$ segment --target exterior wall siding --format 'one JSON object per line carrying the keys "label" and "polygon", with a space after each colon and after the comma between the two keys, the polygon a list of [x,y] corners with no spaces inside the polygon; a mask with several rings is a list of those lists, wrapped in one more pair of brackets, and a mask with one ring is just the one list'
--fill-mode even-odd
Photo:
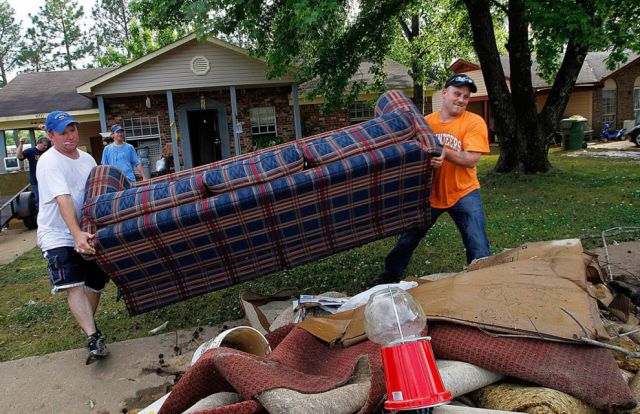
{"label": "exterior wall siding", "polygon": [[617,98],[616,129],[623,128],[623,120],[634,120],[635,118],[633,108],[633,96],[634,84],[639,76],[640,78],[640,58],[626,66],[622,70],[610,77],[617,83]]}
{"label": "exterior wall siding", "polygon": [[[170,90],[224,87],[230,85],[266,85],[289,84],[293,81],[289,76],[279,79],[267,80],[265,73],[267,66],[261,61],[210,42],[199,42],[194,40],[130,70],[124,75],[118,76],[94,88],[93,93],[97,95],[124,94]],[[206,75],[197,75],[192,72],[190,66],[192,58],[197,55],[204,56],[208,59],[211,68]]]}

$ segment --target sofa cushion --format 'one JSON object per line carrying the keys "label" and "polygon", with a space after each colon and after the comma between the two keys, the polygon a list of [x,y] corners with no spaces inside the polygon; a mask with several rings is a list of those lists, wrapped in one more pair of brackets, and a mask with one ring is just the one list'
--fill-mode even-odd
{"label": "sofa cushion", "polygon": [[412,119],[403,111],[395,111],[373,119],[336,132],[330,135],[321,137],[315,140],[306,142],[301,145],[306,160],[312,165],[321,165],[352,156],[362,152],[369,151],[404,141],[413,136],[414,130]]}
{"label": "sofa cushion", "polygon": [[204,182],[207,187],[212,193],[217,194],[244,187],[269,181],[302,170],[303,166],[303,158],[295,145],[291,145],[275,150],[263,152],[254,156],[243,159],[211,169],[204,174]]}
{"label": "sofa cushion", "polygon": [[86,201],[84,209],[84,214],[89,221],[100,226],[111,224],[124,220],[197,200],[205,197],[209,194],[203,182],[203,173],[174,182],[167,182],[132,188],[121,191],[103,194]]}

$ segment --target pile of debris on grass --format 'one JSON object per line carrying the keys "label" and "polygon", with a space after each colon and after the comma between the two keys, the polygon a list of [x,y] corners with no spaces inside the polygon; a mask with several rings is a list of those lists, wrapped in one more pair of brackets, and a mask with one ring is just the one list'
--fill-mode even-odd
{"label": "pile of debris on grass", "polygon": [[[622,266],[611,271],[617,253],[624,262],[639,255],[628,254],[640,244],[611,246],[607,254],[607,271],[603,270],[596,254],[584,250],[578,239],[530,243],[474,263],[463,273],[434,275],[423,279],[409,278],[399,285],[420,303],[428,319],[427,330],[444,385],[455,397],[451,404],[435,408],[435,413],[488,413],[511,412],[542,413],[601,413],[633,409],[640,398],[640,327],[635,312],[640,296],[640,270]],[[269,296],[246,292],[241,295],[241,303],[251,327],[230,330],[204,344],[194,355],[193,364],[181,377],[169,395],[141,412],[180,413],[368,413],[381,412],[386,393],[379,345],[367,339],[364,329],[364,305],[376,288],[350,298],[333,291],[320,296],[298,295],[295,290],[285,290]]]}

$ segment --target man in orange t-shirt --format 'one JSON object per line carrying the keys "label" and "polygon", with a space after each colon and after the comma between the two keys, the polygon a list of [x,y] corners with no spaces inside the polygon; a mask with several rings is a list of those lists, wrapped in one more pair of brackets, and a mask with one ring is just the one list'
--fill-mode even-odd
{"label": "man in orange t-shirt", "polygon": [[466,110],[471,93],[477,92],[477,88],[472,79],[465,75],[456,75],[448,79],[442,92],[442,106],[440,111],[426,116],[426,120],[444,148],[440,157],[433,157],[430,164],[436,169],[430,196],[431,212],[431,226],[412,229],[401,235],[396,245],[386,258],[384,272],[372,280],[372,285],[396,282],[401,279],[413,253],[420,241],[442,213],[447,212],[452,217],[462,236],[466,251],[467,263],[490,254],[488,240],[486,235],[484,214],[479,190],[480,186],[475,169],[481,155],[489,152],[488,131],[483,118]]}

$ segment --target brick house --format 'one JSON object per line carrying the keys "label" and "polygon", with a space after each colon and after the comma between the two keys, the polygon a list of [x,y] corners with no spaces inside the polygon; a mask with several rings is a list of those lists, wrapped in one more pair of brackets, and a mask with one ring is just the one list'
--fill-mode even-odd
{"label": "brick house", "polygon": [[[269,80],[265,75],[266,63],[251,56],[245,50],[215,38],[199,42],[193,34],[119,68],[52,72],[20,75],[0,91],[0,148],[5,147],[4,129],[34,129],[51,110],[62,108],[76,117],[82,112],[81,144],[99,161],[102,151],[100,132],[107,132],[114,123],[122,124],[128,142],[134,146],[148,148],[151,165],[164,154],[169,155],[178,169],[189,168],[250,151],[258,144],[265,144],[275,137],[286,141],[345,126],[373,117],[369,100],[375,100],[377,95],[362,95],[353,107],[339,110],[331,114],[323,114],[320,110],[321,99],[307,102],[301,95],[311,84],[297,85],[291,75]],[[22,89],[33,89],[28,80],[38,78],[36,95],[21,103],[28,108],[38,107],[37,111],[27,109],[22,123],[9,125],[6,121],[13,116],[7,95],[20,95]],[[407,68],[389,60],[384,67],[388,74],[387,88],[401,89],[412,97],[412,82]],[[52,73],[65,79],[65,93],[80,103],[66,105],[54,96],[47,98],[47,105],[38,105],[37,96],[47,95]],[[368,64],[363,64],[355,78],[369,81]]]}
{"label": "brick house", "polygon": [[[592,52],[587,55],[572,92],[563,116],[581,115],[587,119],[587,129],[597,137],[602,129],[603,123],[608,123],[617,129],[640,124],[640,55],[630,52],[628,62],[613,70],[607,69],[604,62],[609,54],[605,52]],[[480,65],[459,59],[451,65],[450,70],[456,73],[464,73],[473,78],[478,87],[478,92],[472,95],[468,109],[483,116],[491,129],[492,121],[489,109],[487,91]],[[536,96],[536,107],[541,110],[552,86],[537,75],[537,64],[534,60],[532,67],[532,81]],[[500,58],[508,83],[510,74],[508,56]],[[441,103],[441,95],[436,93],[433,97],[433,109],[439,110]]]}

